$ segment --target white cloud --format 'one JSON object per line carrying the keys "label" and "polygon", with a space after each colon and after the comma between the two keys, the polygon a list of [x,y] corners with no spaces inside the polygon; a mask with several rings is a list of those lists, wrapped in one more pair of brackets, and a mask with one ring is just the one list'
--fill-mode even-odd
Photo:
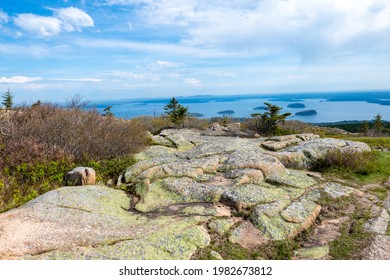
{"label": "white cloud", "polygon": [[142,80],[146,78],[146,77],[150,75],[146,73],[137,73],[122,71],[114,71],[111,73],[114,78],[121,79],[127,79]]}
{"label": "white cloud", "polygon": [[88,14],[81,10],[77,8],[69,7],[71,8],[53,9],[54,15],[52,16],[41,16],[34,14],[19,14],[15,17],[14,22],[17,26],[26,31],[40,37],[49,37],[57,35],[63,31],[71,32],[76,30],[80,32],[82,27],[90,27],[94,26],[93,20]]}
{"label": "white cloud", "polygon": [[94,22],[93,20],[88,14],[81,10],[77,8],[71,7],[67,8],[59,9],[54,9],[56,17],[60,19],[62,21],[64,29],[69,32],[76,30],[81,31],[81,27],[92,27],[94,26]]}
{"label": "white cloud", "polygon": [[20,84],[33,82],[42,80],[42,78],[40,77],[35,77],[17,76],[13,76],[8,78],[6,77],[0,77],[0,83],[13,83]]}
{"label": "white cloud", "polygon": [[236,77],[238,73],[224,70],[214,70],[209,72],[209,75],[218,77],[222,78],[220,77]]}
{"label": "white cloud", "polygon": [[201,81],[197,79],[193,78],[185,78],[184,81],[187,84],[194,86],[199,86],[201,83]]}
{"label": "white cloud", "polygon": [[61,32],[61,26],[62,22],[58,19],[53,17],[46,17],[40,16],[33,14],[18,14],[14,20],[15,24],[22,29],[30,33],[37,35],[41,37],[48,37],[56,35]]}
{"label": "white cloud", "polygon": [[173,62],[169,61],[158,60],[157,62],[148,64],[147,67],[149,69],[153,71],[157,71],[162,70],[169,68],[177,68],[185,65],[182,63]]}
{"label": "white cloud", "polygon": [[9,18],[8,14],[4,12],[0,9],[0,28],[1,26],[1,25],[8,22]]}
{"label": "white cloud", "polygon": [[57,78],[55,79],[50,79],[51,81],[55,81],[72,82],[101,82],[102,80],[103,79],[91,78]]}

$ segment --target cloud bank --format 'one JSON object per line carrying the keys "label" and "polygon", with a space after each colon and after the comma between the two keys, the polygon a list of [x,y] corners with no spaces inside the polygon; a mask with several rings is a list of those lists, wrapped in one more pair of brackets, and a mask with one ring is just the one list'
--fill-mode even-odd
{"label": "cloud bank", "polygon": [[299,52],[305,58],[313,58],[325,55],[334,55],[367,50],[390,50],[390,2],[386,0],[324,0],[320,1],[304,0],[275,1],[271,0],[256,1],[252,0],[215,1],[195,0],[106,0],[105,5],[112,5],[131,6],[137,10],[139,19],[149,26],[175,28],[185,34],[180,41],[182,45],[221,49],[237,50],[244,51],[250,54],[270,54],[285,51]]}

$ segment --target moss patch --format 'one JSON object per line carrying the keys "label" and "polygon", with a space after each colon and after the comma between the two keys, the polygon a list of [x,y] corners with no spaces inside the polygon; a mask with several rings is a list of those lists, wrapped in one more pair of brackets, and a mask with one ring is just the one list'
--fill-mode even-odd
{"label": "moss patch", "polygon": [[357,209],[351,216],[350,220],[342,225],[341,229],[341,233],[340,237],[330,243],[330,255],[333,259],[342,260],[347,260],[360,259],[362,250],[368,246],[374,235],[364,230],[364,225],[370,217],[369,210],[365,210]]}

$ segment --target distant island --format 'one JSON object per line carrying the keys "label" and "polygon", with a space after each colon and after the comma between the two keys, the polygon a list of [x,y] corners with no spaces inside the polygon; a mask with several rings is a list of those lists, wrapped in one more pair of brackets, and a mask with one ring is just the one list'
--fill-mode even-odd
{"label": "distant island", "polygon": [[305,104],[301,103],[293,103],[286,106],[289,108],[304,108],[306,107]]}
{"label": "distant island", "polygon": [[264,106],[258,106],[260,107],[256,107],[251,110],[266,110],[266,107]]}
{"label": "distant island", "polygon": [[232,110],[225,110],[223,111],[217,112],[217,114],[233,114],[236,112]]}
{"label": "distant island", "polygon": [[306,111],[301,111],[294,114],[297,116],[308,116],[317,115],[317,111],[315,110],[304,110]]}
{"label": "distant island", "polygon": [[190,116],[193,117],[203,117],[204,115],[205,114],[197,113],[190,113]]}

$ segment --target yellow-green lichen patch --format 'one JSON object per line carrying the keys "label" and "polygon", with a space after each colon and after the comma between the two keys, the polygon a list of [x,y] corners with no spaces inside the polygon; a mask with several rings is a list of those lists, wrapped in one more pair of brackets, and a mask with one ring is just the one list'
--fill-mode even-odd
{"label": "yellow-green lichen patch", "polygon": [[43,254],[29,258],[38,259],[120,259],[157,260],[161,259],[168,260],[181,260],[190,259],[192,255],[197,249],[207,247],[210,242],[210,238],[205,229],[198,224],[205,222],[207,218],[203,217],[193,217],[183,219],[171,218],[169,225],[158,227],[152,234],[145,238],[122,241],[111,245],[80,247],[68,252],[58,251]]}
{"label": "yellow-green lichen patch", "polygon": [[306,259],[313,260],[322,259],[329,255],[329,246],[327,245],[323,246],[319,246],[307,248],[302,248],[294,251],[294,255],[299,258],[302,259]]}
{"label": "yellow-green lichen patch", "polygon": [[270,175],[266,179],[267,182],[278,185],[283,185],[296,188],[305,189],[309,187],[313,186],[317,183],[316,182],[313,178],[309,177],[306,172],[290,169],[280,173]]}
{"label": "yellow-green lichen patch", "polygon": [[234,219],[229,218],[227,219],[223,218],[225,219],[217,219],[212,221],[208,224],[208,228],[213,232],[215,232],[219,235],[221,236],[225,235],[228,231],[235,223]]}

